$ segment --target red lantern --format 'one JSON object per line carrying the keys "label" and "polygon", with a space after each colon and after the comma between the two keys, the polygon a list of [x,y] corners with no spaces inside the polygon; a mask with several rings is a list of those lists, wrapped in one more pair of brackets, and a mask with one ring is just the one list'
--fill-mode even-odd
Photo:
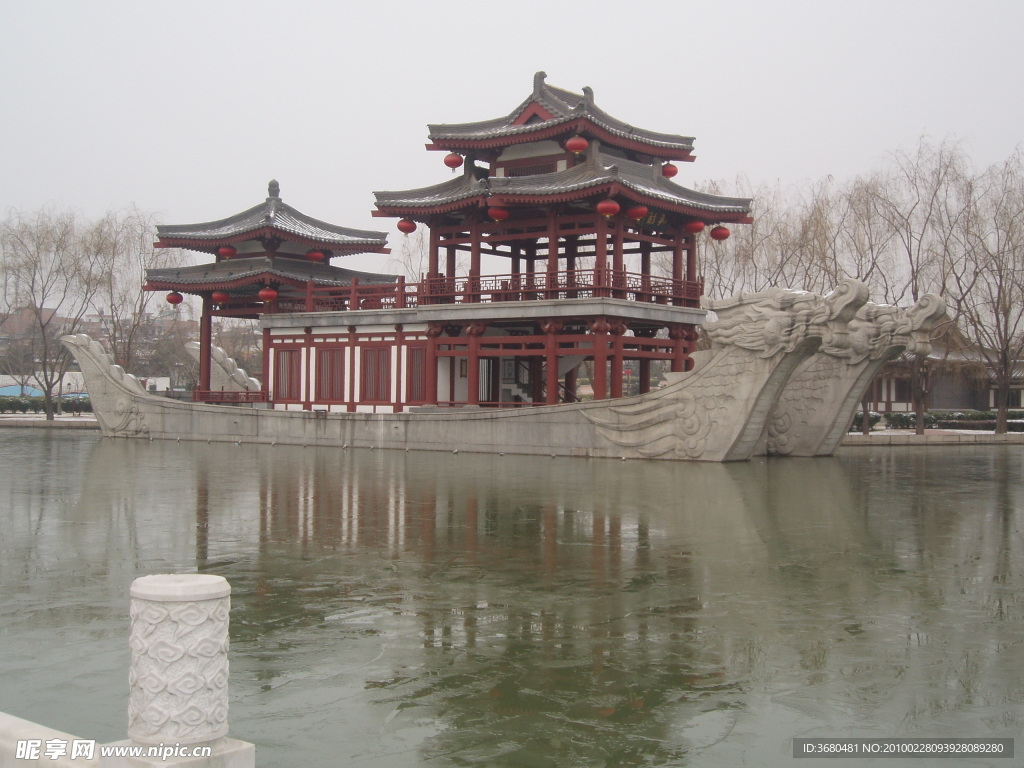
{"label": "red lantern", "polygon": [[565,142],[565,149],[577,155],[578,155],[585,151],[589,147],[589,142],[581,136],[574,136]]}
{"label": "red lantern", "polygon": [[684,230],[688,233],[693,234],[697,234],[703,231],[706,227],[705,222],[698,220],[694,220],[686,223],[684,226]]}
{"label": "red lantern", "polygon": [[319,250],[314,249],[309,251],[305,254],[305,258],[310,261],[316,262],[320,262],[324,260],[325,256],[323,252]]}
{"label": "red lantern", "polygon": [[500,222],[508,219],[510,215],[510,211],[504,208],[498,207],[492,207],[488,209],[488,215],[493,221]]}
{"label": "red lantern", "polygon": [[398,222],[397,227],[400,231],[406,234],[410,234],[417,229],[416,223],[410,219],[403,219]]}
{"label": "red lantern", "polygon": [[229,259],[235,256],[238,250],[233,246],[229,245],[218,247],[217,251],[218,255],[225,259]]}
{"label": "red lantern", "polygon": [[268,303],[278,299],[278,291],[270,287],[265,287],[259,291],[258,296],[260,300]]}
{"label": "red lantern", "polygon": [[461,166],[464,161],[462,156],[456,153],[450,153],[444,157],[444,164],[453,170],[453,171]]}
{"label": "red lantern", "polygon": [[639,221],[647,216],[649,211],[648,206],[638,205],[627,209],[626,216],[635,221]]}
{"label": "red lantern", "polygon": [[710,230],[710,237],[717,241],[725,241],[731,234],[729,229],[723,226],[716,226]]}
{"label": "red lantern", "polygon": [[211,294],[211,299],[214,303],[219,304],[223,304],[227,302],[230,298],[228,293],[223,291],[216,291]]}
{"label": "red lantern", "polygon": [[179,293],[175,291],[170,293],[166,295],[166,301],[170,304],[175,306],[179,304],[183,301],[183,296]]}
{"label": "red lantern", "polygon": [[663,165],[661,170],[663,177],[671,179],[678,174],[678,167],[671,163],[667,163]]}
{"label": "red lantern", "polygon": [[617,214],[620,210],[620,205],[614,200],[609,198],[601,201],[596,204],[595,208],[597,212],[609,218]]}

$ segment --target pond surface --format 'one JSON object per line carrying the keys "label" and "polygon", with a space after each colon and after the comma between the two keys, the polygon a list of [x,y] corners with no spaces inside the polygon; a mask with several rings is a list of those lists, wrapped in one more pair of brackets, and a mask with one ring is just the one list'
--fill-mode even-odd
{"label": "pond surface", "polygon": [[[725,465],[508,457],[100,439],[95,433],[0,429],[0,710],[101,742],[125,738],[127,698],[128,586],[140,574],[198,570],[223,575],[232,583],[231,734],[256,743],[260,766],[456,766],[537,767],[793,765],[791,737],[1019,736],[1024,698],[1024,539],[1020,531],[1024,493],[1024,446],[848,449],[835,459],[784,459]],[[915,765],[1010,765],[1012,759],[918,760]],[[834,765],[833,761],[800,760],[797,766]]]}

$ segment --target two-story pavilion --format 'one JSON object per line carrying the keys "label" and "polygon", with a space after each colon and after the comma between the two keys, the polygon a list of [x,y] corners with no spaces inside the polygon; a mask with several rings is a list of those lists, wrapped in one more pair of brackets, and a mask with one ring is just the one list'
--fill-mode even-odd
{"label": "two-story pavilion", "polygon": [[[544,72],[536,74],[532,94],[507,116],[478,123],[430,126],[428,149],[447,153],[443,163],[458,173],[453,179],[422,189],[376,193],[375,216],[399,218],[398,229],[407,234],[424,225],[429,231],[426,274],[416,283],[351,278],[346,286],[295,283],[295,301],[263,304],[265,385],[274,408],[397,413],[415,407],[511,407],[576,401],[578,373],[585,369],[596,399],[623,396],[627,367],[638,373],[640,393],[650,391],[652,361],[661,361],[673,371],[686,370],[703,316],[695,243],[697,237],[727,238],[729,225],[749,222],[750,200],[701,193],[674,183],[678,162],[692,161],[693,138],[637,129],[597,108],[590,88],[576,94],[546,85]],[[484,274],[486,264],[506,264],[495,274]]]}
{"label": "two-story pavilion", "polygon": [[[182,294],[196,295],[203,301],[200,328],[200,383],[193,399],[206,401],[261,400],[267,397],[266,390],[239,398],[236,393],[211,392],[212,317],[254,318],[267,313],[313,310],[314,289],[347,289],[353,285],[394,285],[397,276],[360,272],[332,266],[331,259],[357,253],[387,253],[386,233],[345,228],[310,217],[283,202],[277,180],[270,181],[267,200],[247,210],[224,219],[199,224],[158,226],[157,248],[182,248],[214,256],[214,262],[190,266],[147,270],[146,290],[169,290],[167,301],[177,306],[183,299]],[[264,372],[268,371],[269,334],[264,333]]]}

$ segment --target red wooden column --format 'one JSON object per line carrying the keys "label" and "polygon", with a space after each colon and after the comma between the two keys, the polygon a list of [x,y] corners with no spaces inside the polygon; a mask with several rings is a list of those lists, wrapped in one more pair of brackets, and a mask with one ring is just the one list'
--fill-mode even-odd
{"label": "red wooden column", "polygon": [[598,214],[595,228],[596,236],[595,244],[594,291],[594,296],[606,296],[605,288],[607,281],[607,222],[604,216]]}
{"label": "red wooden column", "polygon": [[545,344],[545,403],[549,405],[555,404],[559,402],[558,381],[558,332],[563,328],[563,323],[553,319],[547,319],[541,325],[546,335]]}
{"label": "red wooden column", "polygon": [[[570,235],[566,237],[565,250],[567,287],[574,288],[576,284],[576,261],[578,253],[578,235]],[[578,293],[574,290],[567,291],[567,298],[576,298]]]}
{"label": "red wooden column", "polygon": [[546,285],[547,289],[546,295],[547,299],[557,299],[559,294],[558,287],[558,255],[559,251],[558,216],[554,208],[548,211],[548,226],[547,230],[548,246]]}
{"label": "red wooden column", "polygon": [[623,354],[622,335],[625,330],[618,322],[610,327],[612,345],[612,349],[610,377],[610,398],[621,398],[623,393]]}
{"label": "red wooden column", "polygon": [[465,327],[468,338],[467,385],[467,404],[472,405],[479,405],[480,361],[479,352],[479,338],[486,327],[484,323],[474,322]]}
{"label": "red wooden column", "polygon": [[672,276],[673,282],[673,295],[672,304],[676,306],[680,306],[684,304],[683,297],[683,284],[684,270],[683,252],[685,241],[685,236],[681,230],[676,230],[673,245]]}
{"label": "red wooden column", "polygon": [[439,242],[440,236],[436,229],[430,228],[428,259],[428,279],[434,279],[440,276],[439,269]]}
{"label": "red wooden column", "polygon": [[593,378],[592,385],[594,400],[605,399],[607,395],[607,345],[608,323],[603,317],[588,322],[593,338],[594,349],[593,358]]}
{"label": "red wooden column", "polygon": [[651,362],[649,358],[639,358],[639,394],[644,394],[650,392],[650,380]]}
{"label": "red wooden column", "polygon": [[619,289],[614,291],[612,295],[617,298],[625,298],[625,294],[624,287],[625,283],[624,254],[623,252],[624,228],[621,222],[616,222],[613,226],[613,285],[619,286]]}
{"label": "red wooden column", "polygon": [[696,239],[695,235],[683,235],[684,239],[686,252],[686,281],[698,281],[697,268],[697,262]]}
{"label": "red wooden column", "polygon": [[445,276],[452,279],[456,276],[457,254],[457,246],[449,245],[446,249],[446,267]]}
{"label": "red wooden column", "polygon": [[510,269],[512,278],[510,284],[511,293],[507,300],[513,300],[517,301],[521,299],[522,282],[520,274],[521,264],[520,254],[522,249],[518,242],[510,245]]}
{"label": "red wooden column", "polygon": [[470,277],[469,284],[469,289],[471,293],[470,302],[480,302],[479,290],[481,269],[481,227],[480,223],[474,222],[471,227]]}
{"label": "red wooden column", "polygon": [[212,337],[212,302],[209,295],[204,295],[202,299],[202,311],[200,325],[200,351],[199,390],[206,392],[211,390],[211,359]]}
{"label": "red wooden column", "polygon": [[669,338],[673,341],[672,350],[671,372],[684,372],[687,360],[687,344],[689,335],[683,325],[679,324],[673,324],[669,329]]}
{"label": "red wooden column", "polygon": [[642,290],[644,294],[642,300],[646,301],[650,300],[651,282],[650,278],[651,274],[651,243],[647,241],[640,241],[641,261],[641,276]]}
{"label": "red wooden column", "polygon": [[535,281],[536,251],[537,253],[536,240],[525,247],[525,257],[526,275],[524,287],[531,291],[522,298],[532,300],[536,299],[536,294],[532,292],[536,285]]}
{"label": "red wooden column", "polygon": [[565,374],[565,402],[575,402],[577,399],[577,384],[578,368],[573,368]]}
{"label": "red wooden column", "polygon": [[271,336],[270,328],[264,328],[262,332],[262,358],[263,362],[262,369],[262,387],[263,391],[268,393],[268,401],[271,390],[272,375],[270,358]]}
{"label": "red wooden column", "polygon": [[427,348],[425,358],[425,402],[430,405],[437,405],[438,383],[438,357],[437,352],[438,338],[443,331],[443,326],[439,323],[429,323],[427,331]]}
{"label": "red wooden column", "polygon": [[303,410],[312,410],[312,400],[314,391],[313,384],[313,378],[315,373],[315,369],[313,357],[314,353],[312,331],[312,327],[304,327],[303,347],[305,378],[305,384],[303,394]]}

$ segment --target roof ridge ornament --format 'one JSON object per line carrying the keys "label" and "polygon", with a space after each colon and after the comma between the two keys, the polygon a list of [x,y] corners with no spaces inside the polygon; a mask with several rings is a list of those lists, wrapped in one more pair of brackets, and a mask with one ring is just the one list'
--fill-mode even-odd
{"label": "roof ridge ornament", "polygon": [[588,107],[594,105],[594,94],[593,89],[589,86],[585,86],[581,89],[584,97],[584,102]]}
{"label": "roof ridge ornament", "polygon": [[545,84],[545,79],[547,76],[546,72],[542,71],[535,72],[533,83],[533,97],[538,97],[541,93]]}
{"label": "roof ridge ornament", "polygon": [[272,179],[268,185],[268,196],[271,198],[280,198],[280,185],[276,179]]}

